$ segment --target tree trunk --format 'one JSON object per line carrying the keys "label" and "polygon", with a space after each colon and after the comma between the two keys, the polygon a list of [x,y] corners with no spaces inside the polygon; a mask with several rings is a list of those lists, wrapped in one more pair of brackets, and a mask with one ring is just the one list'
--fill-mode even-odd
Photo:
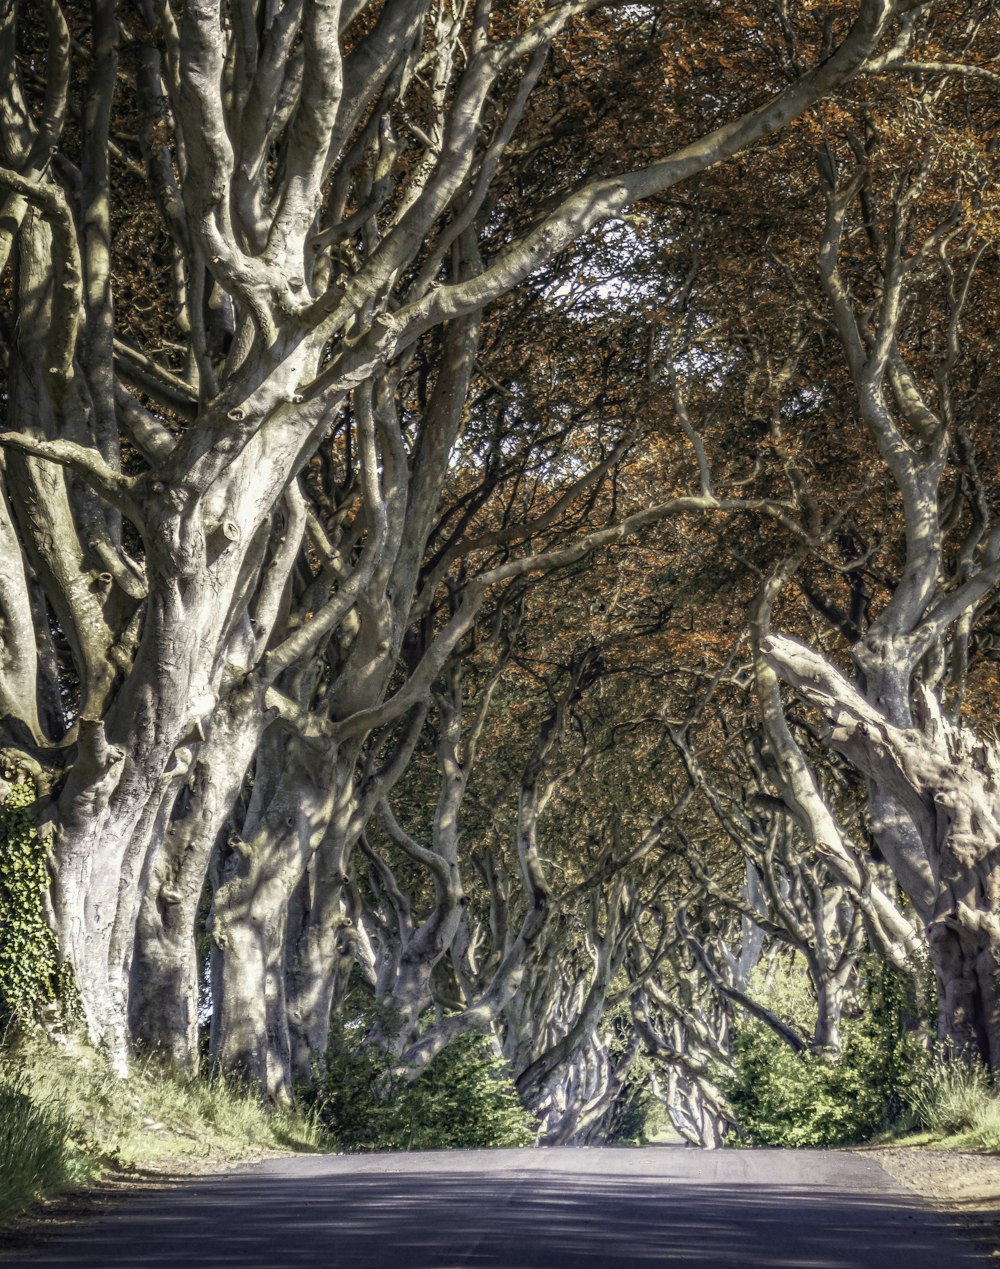
{"label": "tree trunk", "polygon": [[211,854],[224,828],[266,723],[261,694],[244,688],[232,691],[214,713],[207,739],[199,751],[172,821],[154,858],[152,874],[144,888],[136,927],[129,1000],[130,1023],[134,1039],[186,1074],[195,1074],[199,1064],[198,1013],[200,969],[196,944],[198,914],[208,874]]}
{"label": "tree trunk", "polygon": [[842,985],[826,977],[816,983],[817,1005],[817,1021],[814,1029],[811,1046],[815,1051],[834,1057],[839,1054],[841,1047],[841,1035],[840,1028],[842,1013],[844,989]]}
{"label": "tree trunk", "polygon": [[314,1058],[327,1052],[333,1008],[342,1000],[353,963],[357,937],[349,891],[350,856],[364,826],[354,788],[356,752],[347,754],[339,755],[327,773],[331,810],[324,833],[309,861],[308,871],[303,870],[304,883],[299,887],[295,934],[287,953],[288,1023],[291,1037],[293,1070],[298,1078],[311,1077]]}
{"label": "tree trunk", "polygon": [[[916,694],[919,707],[913,726],[897,726],[820,654],[788,637],[769,634],[761,648],[776,672],[823,712],[829,724],[828,742],[867,775],[879,799],[880,815],[873,828],[888,861],[900,861],[901,884],[918,879],[909,896],[926,923],[929,948],[939,987],[939,1038],[959,1051],[975,1055],[992,1069],[1000,1069],[1000,751],[995,743],[978,737],[963,724],[945,719],[931,693],[921,686]],[[914,860],[914,840],[920,843],[921,858]]]}
{"label": "tree trunk", "polygon": [[[330,811],[329,794],[323,783],[323,763],[295,740],[287,751],[271,795],[262,797],[263,807],[251,805],[243,837],[233,832],[220,854],[213,883],[215,890],[211,917],[213,1020],[210,1048],[213,1062],[223,1069],[240,1072],[278,1104],[291,1100],[293,1069],[286,981],[288,905],[325,830]],[[276,741],[264,751],[278,765],[282,756]],[[263,789],[268,780],[262,769],[258,778]]]}

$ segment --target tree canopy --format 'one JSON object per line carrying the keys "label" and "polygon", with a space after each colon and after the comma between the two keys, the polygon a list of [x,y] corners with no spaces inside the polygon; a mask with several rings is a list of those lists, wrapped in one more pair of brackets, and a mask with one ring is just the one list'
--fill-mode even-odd
{"label": "tree canopy", "polygon": [[[715,1144],[731,1116],[721,1084],[735,1018],[757,1017],[792,1050],[834,1055],[869,953],[892,966],[927,1011],[930,963],[941,1039],[1000,1067],[1000,754],[994,736],[1000,531],[997,521],[998,41],[996,6],[921,0],[624,4],[597,0],[12,0],[0,7],[0,352],[5,378],[0,426],[0,728],[10,821],[0,860],[27,859],[0,905],[25,914],[0,934],[0,970],[34,939],[37,981],[0,982],[2,1009],[28,1023],[73,1013],[123,1072],[140,1048],[193,1072],[207,1026],[210,1061],[287,1102],[363,994],[363,1046],[411,1077],[469,1031],[485,1031],[553,1142],[612,1131],[646,1069],[691,1139]],[[816,1013],[807,1027],[760,999],[754,975],[785,949],[805,967]]]}

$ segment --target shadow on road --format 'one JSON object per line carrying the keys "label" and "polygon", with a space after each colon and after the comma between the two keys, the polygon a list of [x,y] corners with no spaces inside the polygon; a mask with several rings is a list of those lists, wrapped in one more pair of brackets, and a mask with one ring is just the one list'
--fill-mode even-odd
{"label": "shadow on road", "polygon": [[93,1269],[184,1267],[188,1269],[296,1269],[304,1265],[348,1269],[444,1269],[469,1265],[501,1269],[612,1269],[659,1264],[697,1269],[767,1266],[800,1269],[943,1269],[977,1262],[930,1213],[892,1193],[857,1194],[746,1182],[699,1184],[674,1177],[591,1175],[533,1168],[429,1172],[416,1162],[380,1172],[370,1158],[361,1173],[339,1168],[326,1174],[280,1175],[268,1170],[233,1176],[143,1202],[68,1239],[55,1242],[13,1263]]}

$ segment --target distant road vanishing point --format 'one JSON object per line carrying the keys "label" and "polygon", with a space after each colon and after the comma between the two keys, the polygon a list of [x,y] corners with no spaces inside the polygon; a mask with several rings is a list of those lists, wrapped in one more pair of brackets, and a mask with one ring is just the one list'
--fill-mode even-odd
{"label": "distant road vanishing point", "polygon": [[75,1269],[391,1269],[639,1269],[661,1265],[677,1269],[943,1269],[985,1263],[943,1226],[942,1219],[903,1191],[874,1161],[846,1153],[778,1150],[704,1152],[676,1146],[633,1149],[559,1149],[298,1157],[278,1159],[145,1198],[28,1252],[7,1253],[0,1264]]}

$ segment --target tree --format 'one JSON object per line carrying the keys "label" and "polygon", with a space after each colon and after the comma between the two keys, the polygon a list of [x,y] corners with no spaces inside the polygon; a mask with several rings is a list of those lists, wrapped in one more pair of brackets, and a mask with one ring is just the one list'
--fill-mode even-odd
{"label": "tree", "polygon": [[[963,374],[963,316],[988,249],[959,203],[941,220],[920,199],[933,160],[901,178],[884,237],[869,210],[867,230],[881,282],[877,303],[863,309],[843,259],[846,220],[867,181],[866,162],[849,178],[840,177],[830,151],[821,156],[828,208],[819,266],[863,426],[895,485],[905,536],[882,608],[852,639],[851,655],[859,680],[853,685],[828,657],[798,641],[768,631],[768,610],[792,563],[778,569],[762,594],[757,631],[758,677],[771,744],[787,795],[801,809],[816,797],[816,789],[777,716],[774,675],[784,678],[822,712],[829,727],[825,741],[864,773],[869,783],[872,827],[879,848],[925,924],[939,985],[941,1037],[995,1065],[1000,1058],[1000,1033],[997,1029],[998,951],[992,850],[994,746],[961,717],[975,623],[990,613],[1000,572],[1000,538],[976,443],[975,388]],[[919,351],[921,322],[944,320],[944,346]]]}
{"label": "tree", "polygon": [[[331,832],[313,844],[315,902],[297,932],[305,991],[290,1007],[311,1043],[327,1026],[353,776],[365,735],[418,703],[490,586],[531,567],[522,558],[480,577],[434,642],[411,687],[383,703],[407,626],[423,550],[463,417],[483,310],[592,228],[761,140],[863,69],[913,3],[860,0],[838,45],[787,85],[773,89],[655,160],[535,189],[529,207],[518,204],[505,161],[533,139],[523,131],[554,46],[603,7],[588,0],[494,11],[492,3],[265,3],[189,0],[179,15],[167,1],[7,4],[2,11],[4,254],[7,288],[2,605],[10,652],[2,677],[5,748],[45,784],[53,871],[50,911],[62,958],[71,966],[90,1034],[126,1064],[130,971],[161,961],[151,943],[187,944],[193,893],[272,710],[294,719],[299,703],[279,686],[334,632],[360,623],[327,714],[326,740],[336,748]],[[290,613],[287,594],[301,551],[324,549],[315,526],[305,547],[309,466],[325,444],[349,458],[351,527],[333,546],[315,606]],[[135,201],[156,245],[139,294],[117,285],[118,239]],[[190,840],[193,865],[180,894],[180,941],[141,908],[152,878],[174,876]],[[433,397],[418,418],[402,409],[396,395],[419,347],[433,348]],[[156,864],[173,822],[190,812],[198,822],[173,833],[174,863]],[[616,14],[616,38],[647,38],[641,20]],[[173,960],[163,979],[190,990],[190,971]],[[170,1025],[190,1033],[190,1010],[178,1009]],[[704,491],[686,506],[715,506]],[[221,1048],[235,1062],[242,1044]]]}

